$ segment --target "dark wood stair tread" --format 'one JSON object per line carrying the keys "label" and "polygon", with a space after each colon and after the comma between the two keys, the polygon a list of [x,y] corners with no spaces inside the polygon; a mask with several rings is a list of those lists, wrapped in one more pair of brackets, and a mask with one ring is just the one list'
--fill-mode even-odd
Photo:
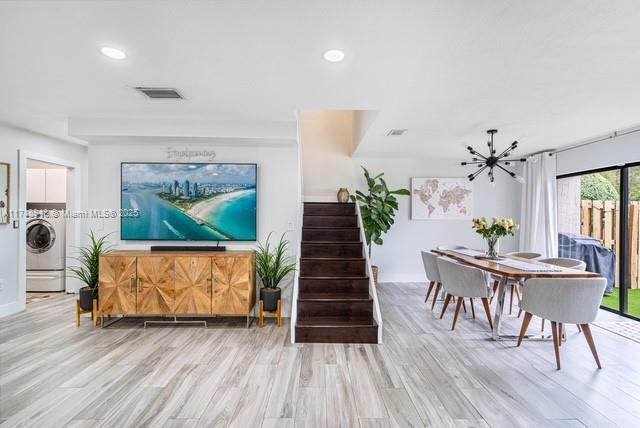
{"label": "dark wood stair tread", "polygon": [[304,202],[305,205],[355,205],[355,203],[353,202],[334,202],[330,201],[326,202],[320,201],[312,201],[308,202]]}
{"label": "dark wood stair tread", "polygon": [[346,230],[359,230],[359,227],[355,226],[329,226],[325,227],[311,226],[303,226],[303,229],[314,230],[325,230],[329,229]]}
{"label": "dark wood stair tread", "polygon": [[333,245],[347,245],[362,244],[362,241],[307,241],[304,240],[300,242],[304,245],[305,244],[309,244],[316,245],[314,244]]}
{"label": "dark wood stair tread", "polygon": [[298,318],[296,325],[302,327],[344,327],[348,328],[353,327],[373,327],[377,326],[376,321],[366,317],[349,318],[339,317],[313,317],[311,318]]}
{"label": "dark wood stair tread", "polygon": [[328,292],[324,293],[318,292],[313,292],[311,293],[305,293],[298,296],[298,301],[320,301],[333,302],[340,301],[353,302],[372,301],[372,299],[367,293],[366,295],[363,293],[360,295],[352,293],[344,293]]}
{"label": "dark wood stair tread", "polygon": [[303,216],[308,217],[357,217],[357,215],[355,214],[318,214],[311,213],[307,214],[303,214]]}
{"label": "dark wood stair tread", "polygon": [[306,280],[363,280],[367,280],[370,278],[367,276],[342,276],[338,277],[334,276],[300,276],[299,279]]}

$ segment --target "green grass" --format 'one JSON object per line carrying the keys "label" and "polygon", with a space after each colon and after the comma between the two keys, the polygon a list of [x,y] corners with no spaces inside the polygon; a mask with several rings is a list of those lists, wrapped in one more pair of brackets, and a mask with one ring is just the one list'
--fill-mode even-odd
{"label": "green grass", "polygon": [[[628,291],[628,314],[638,317],[640,317],[640,289],[632,289]],[[611,294],[603,297],[602,304],[603,306],[617,310],[619,309],[619,288],[614,288],[614,292]]]}

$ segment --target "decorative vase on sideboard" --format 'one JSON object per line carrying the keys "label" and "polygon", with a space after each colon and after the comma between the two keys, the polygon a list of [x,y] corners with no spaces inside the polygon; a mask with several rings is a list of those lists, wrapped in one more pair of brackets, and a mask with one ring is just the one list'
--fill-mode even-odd
{"label": "decorative vase on sideboard", "polygon": [[337,194],[337,198],[338,202],[343,203],[345,203],[349,201],[350,196],[349,191],[345,188],[340,188]]}

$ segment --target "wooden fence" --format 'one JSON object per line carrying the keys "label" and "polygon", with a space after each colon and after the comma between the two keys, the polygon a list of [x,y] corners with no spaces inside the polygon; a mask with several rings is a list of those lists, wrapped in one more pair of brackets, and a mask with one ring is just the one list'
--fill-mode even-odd
{"label": "wooden fence", "polygon": [[[620,232],[619,211],[620,209],[618,201],[609,201],[583,200],[581,206],[581,234],[593,237],[601,241],[603,245],[613,250],[616,255],[616,260],[620,260],[620,248],[617,244]],[[629,208],[629,247],[630,252],[629,277],[629,284],[631,288],[639,288],[640,266],[640,201],[631,201]],[[618,276],[616,271],[616,287],[618,283]]]}

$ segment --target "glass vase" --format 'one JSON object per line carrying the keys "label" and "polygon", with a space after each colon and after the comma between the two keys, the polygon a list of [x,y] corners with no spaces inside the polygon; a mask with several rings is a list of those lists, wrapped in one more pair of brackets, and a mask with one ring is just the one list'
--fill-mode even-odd
{"label": "glass vase", "polygon": [[487,238],[486,239],[486,254],[487,258],[492,259],[497,259],[498,257],[499,245],[499,237],[495,236]]}

